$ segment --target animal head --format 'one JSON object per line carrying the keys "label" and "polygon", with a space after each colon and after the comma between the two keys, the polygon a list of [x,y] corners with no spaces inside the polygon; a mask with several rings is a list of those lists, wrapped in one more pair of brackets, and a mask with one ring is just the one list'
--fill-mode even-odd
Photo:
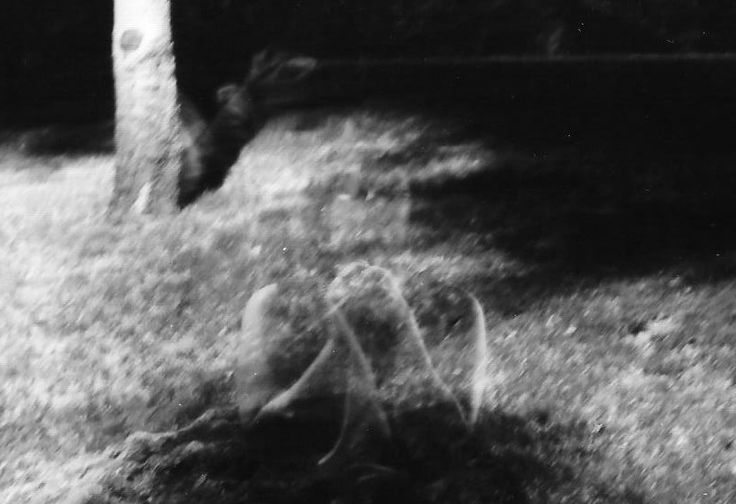
{"label": "animal head", "polygon": [[317,65],[316,60],[312,58],[300,56],[291,56],[286,53],[264,50],[253,56],[248,74],[241,84],[229,83],[219,88],[216,93],[216,98],[220,111],[245,119],[255,116],[259,116],[267,112],[269,108],[275,104],[282,105],[289,102],[293,95],[293,90],[299,86],[297,85],[313,72]]}
{"label": "animal head", "polygon": [[218,104],[218,111],[212,121],[207,124],[186,101],[182,99],[182,118],[184,125],[185,155],[179,182],[180,195],[179,204],[184,207],[205,190],[219,187],[245,144],[253,138],[265,121],[271,109],[294,101],[293,89],[317,68],[314,58],[289,56],[285,53],[267,50],[256,54],[252,59],[248,74],[241,84],[226,84],[218,89],[215,97]]}

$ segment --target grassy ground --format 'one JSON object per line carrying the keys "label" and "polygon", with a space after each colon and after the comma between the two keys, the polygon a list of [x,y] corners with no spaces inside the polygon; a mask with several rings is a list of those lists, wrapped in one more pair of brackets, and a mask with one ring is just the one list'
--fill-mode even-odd
{"label": "grassy ground", "polygon": [[[104,449],[136,430],[159,431],[184,425],[210,407],[229,404],[234,352],[242,308],[253,290],[278,280],[298,333],[310,337],[322,293],[340,264],[359,259],[383,266],[405,279],[424,272],[474,293],[486,309],[491,359],[482,438],[495,457],[492,465],[449,475],[456,502],[464,488],[482,488],[464,501],[529,502],[728,503],[736,500],[736,398],[734,394],[736,318],[734,211],[729,208],[730,155],[611,139],[604,143],[567,134],[549,139],[489,121],[483,136],[457,119],[371,111],[323,111],[277,119],[246,148],[224,187],[171,218],[134,218],[114,228],[103,219],[112,184],[112,155],[76,153],[65,147],[42,150],[25,136],[7,135],[0,158],[0,503],[76,502],[93,490],[112,463]],[[316,350],[305,350],[305,364]]]}

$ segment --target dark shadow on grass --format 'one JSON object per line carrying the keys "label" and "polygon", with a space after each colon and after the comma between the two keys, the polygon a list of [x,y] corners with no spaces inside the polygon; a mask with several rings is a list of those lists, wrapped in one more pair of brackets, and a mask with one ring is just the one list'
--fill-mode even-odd
{"label": "dark shadow on grass", "polygon": [[[413,121],[398,121],[392,135],[401,139],[405,127],[411,140],[365,153],[357,180],[333,183],[351,196],[350,204],[340,203],[343,210],[326,214],[342,217],[345,225],[332,224],[327,231],[376,227],[381,221],[379,239],[361,242],[350,232],[336,251],[346,256],[372,257],[397,247],[444,255],[493,256],[515,263],[502,273],[477,271],[468,279],[474,292],[503,314],[518,314],[542,297],[600,285],[600,281],[660,275],[695,285],[736,277],[736,208],[732,196],[736,189],[736,154],[726,136],[735,129],[727,107],[716,111],[717,104],[696,102],[669,109],[667,100],[619,107],[614,103],[599,103],[592,109],[572,100],[533,105],[529,102],[482,104],[469,108],[458,103],[376,108],[377,117],[413,117]],[[379,220],[376,210],[383,204],[385,216]],[[408,201],[408,212],[397,211]]]}
{"label": "dark shadow on grass", "polygon": [[630,104],[626,111],[605,103],[592,110],[571,102],[566,106],[499,106],[487,117],[489,109],[471,110],[438,106],[434,117],[451,116],[463,126],[449,133],[432,129],[404,149],[371,165],[384,171],[416,159],[435,159],[449,146],[472,142],[497,155],[469,173],[413,179],[410,184],[412,203],[411,223],[426,231],[420,246],[463,241],[481,249],[499,249],[557,283],[562,279],[622,277],[672,270],[696,283],[736,275],[736,205],[732,202],[736,184],[736,154],[726,136],[736,126],[714,102],[699,112],[696,104],[669,111],[664,103]]}
{"label": "dark shadow on grass", "polygon": [[710,263],[715,267],[724,264],[718,260],[736,248],[736,236],[733,232],[736,214],[731,195],[736,186],[735,173],[706,167],[698,172],[678,173],[662,164],[639,167],[638,173],[575,173],[564,167],[558,169],[541,164],[530,167],[493,169],[461,179],[445,180],[437,187],[414,187],[413,221],[435,227],[440,238],[468,232],[526,262],[580,274],[621,274],[638,273],[679,265]]}
{"label": "dark shadow on grass", "polygon": [[134,450],[123,471],[118,471],[108,477],[102,492],[86,504],[138,502],[146,497],[154,502],[189,504],[208,501],[222,503],[261,502],[274,504],[339,502],[384,503],[469,503],[474,502],[523,503],[559,501],[585,503],[593,495],[601,503],[644,503],[642,495],[630,489],[622,493],[597,480],[594,466],[606,461],[592,447],[590,430],[584,423],[554,424],[544,412],[531,413],[527,418],[496,412],[487,412],[472,435],[434,408],[415,410],[393,415],[393,442],[376,445],[372,464],[344,464],[329,474],[318,469],[317,462],[337,436],[339,415],[326,414],[340,409],[321,403],[306,406],[295,419],[273,418],[247,429],[238,424],[236,412],[223,412],[181,433],[178,438]]}

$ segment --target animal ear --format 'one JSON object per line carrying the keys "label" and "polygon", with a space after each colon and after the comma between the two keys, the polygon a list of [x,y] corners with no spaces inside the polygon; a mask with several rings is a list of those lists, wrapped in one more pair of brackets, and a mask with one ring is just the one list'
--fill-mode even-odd
{"label": "animal ear", "polygon": [[259,74],[263,73],[268,61],[272,58],[271,49],[266,49],[254,54],[251,59],[249,73],[248,78],[252,77]]}
{"label": "animal ear", "polygon": [[273,81],[284,82],[295,82],[301,80],[314,71],[317,65],[317,61],[313,58],[300,56],[298,57],[294,57],[284,60],[278,67],[272,75]]}
{"label": "animal ear", "polygon": [[229,83],[217,89],[216,94],[216,100],[218,104],[222,105],[226,103],[236,94],[237,94],[240,88],[237,84]]}
{"label": "animal ear", "polygon": [[252,82],[260,78],[270,72],[274,67],[276,58],[276,54],[274,50],[270,48],[266,48],[252,56],[249,73],[246,79],[246,83]]}
{"label": "animal ear", "polygon": [[246,80],[248,84],[262,85],[293,83],[301,80],[312,72],[317,67],[317,61],[313,58],[298,56],[290,56],[286,53],[282,52],[278,52],[271,49],[266,49],[253,56],[249,74]]}

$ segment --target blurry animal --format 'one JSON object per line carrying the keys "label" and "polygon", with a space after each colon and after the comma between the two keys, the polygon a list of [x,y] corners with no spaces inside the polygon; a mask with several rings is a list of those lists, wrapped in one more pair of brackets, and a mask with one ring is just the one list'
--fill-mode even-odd
{"label": "blurry animal", "polygon": [[308,57],[294,56],[266,50],[253,56],[248,74],[243,83],[224,85],[215,92],[219,110],[209,123],[203,119],[192,104],[184,97],[180,98],[180,108],[183,125],[185,147],[182,166],[179,177],[179,189],[178,206],[183,207],[191,203],[204,192],[220,187],[243,147],[256,135],[276,106],[288,103],[289,92],[316,68],[316,60]]}

